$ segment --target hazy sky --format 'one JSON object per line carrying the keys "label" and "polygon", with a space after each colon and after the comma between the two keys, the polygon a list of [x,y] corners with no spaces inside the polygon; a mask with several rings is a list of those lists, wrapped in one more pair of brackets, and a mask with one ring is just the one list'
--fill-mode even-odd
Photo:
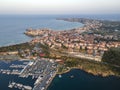
{"label": "hazy sky", "polygon": [[0,14],[120,14],[120,0],[0,0]]}

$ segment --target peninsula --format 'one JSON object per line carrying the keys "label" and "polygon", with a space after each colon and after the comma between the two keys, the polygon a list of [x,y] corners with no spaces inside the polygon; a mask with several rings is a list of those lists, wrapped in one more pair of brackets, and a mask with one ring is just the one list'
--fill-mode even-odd
{"label": "peninsula", "polygon": [[56,20],[63,20],[71,22],[79,22],[85,25],[82,27],[76,28],[69,30],[67,30],[57,31],[45,28],[41,29],[38,29],[28,28],[25,33],[28,36],[33,37],[33,38],[30,42],[22,44],[5,47],[1,47],[0,50],[0,55],[5,57],[0,58],[1,59],[5,59],[6,56],[5,55],[16,55],[20,58],[23,59],[32,59],[36,60],[37,58],[38,57],[51,58],[56,60],[54,61],[58,63],[58,74],[61,74],[66,72],[73,68],[79,68],[86,71],[86,72],[91,73],[95,75],[100,75],[104,76],[115,75],[119,76],[120,74],[120,66],[113,63],[113,64],[108,63],[110,62],[106,62],[103,59],[104,54],[112,48],[116,48],[120,47],[120,22],[116,21],[106,21],[90,19],[80,18],[59,18]]}

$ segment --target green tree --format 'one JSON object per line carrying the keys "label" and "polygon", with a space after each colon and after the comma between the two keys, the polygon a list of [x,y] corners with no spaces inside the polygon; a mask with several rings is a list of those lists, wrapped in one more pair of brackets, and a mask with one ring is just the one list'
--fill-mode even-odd
{"label": "green tree", "polygon": [[116,47],[118,48],[111,48],[103,54],[102,61],[105,62],[116,65],[119,65],[120,67],[120,47]]}

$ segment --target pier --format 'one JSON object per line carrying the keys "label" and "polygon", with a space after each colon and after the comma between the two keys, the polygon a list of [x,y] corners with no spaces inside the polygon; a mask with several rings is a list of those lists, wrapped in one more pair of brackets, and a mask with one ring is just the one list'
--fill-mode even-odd
{"label": "pier", "polygon": [[19,83],[13,82],[9,82],[9,83],[8,87],[11,88],[15,88],[23,90],[32,90],[32,87],[30,86],[24,85]]}
{"label": "pier", "polygon": [[33,90],[46,90],[49,85],[55,76],[56,74],[56,72],[54,72],[49,75],[47,74],[43,77],[39,76],[35,83],[34,82],[34,86]]}
{"label": "pier", "polygon": [[[20,73],[20,76],[23,77],[25,76],[23,75],[27,69],[27,67],[28,69],[30,65],[31,66],[33,62],[30,61],[22,70]],[[26,76],[27,76],[27,75],[26,74]]]}
{"label": "pier", "polygon": [[17,69],[9,70],[0,69],[0,73],[4,74],[8,74],[9,75],[10,74],[15,75],[19,75],[20,73],[21,72]]}

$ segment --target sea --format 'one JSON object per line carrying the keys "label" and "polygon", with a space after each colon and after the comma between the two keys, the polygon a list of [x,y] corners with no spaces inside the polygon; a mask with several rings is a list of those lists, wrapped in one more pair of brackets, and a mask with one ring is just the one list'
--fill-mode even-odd
{"label": "sea", "polygon": [[0,16],[0,46],[6,46],[10,45],[15,44],[26,42],[31,40],[31,38],[25,35],[24,32],[25,32],[27,28],[32,28],[36,29],[41,28],[49,28],[55,30],[66,30],[71,29],[76,27],[80,27],[82,25],[81,23],[73,22],[69,22],[61,20],[56,20],[57,16],[37,16],[39,15],[33,16],[21,16],[17,15],[19,16],[13,15],[8,16],[4,15],[6,16]]}
{"label": "sea", "polygon": [[26,42],[31,40],[31,38],[26,36],[24,33],[25,32],[27,28],[32,28],[36,29],[41,28],[49,28],[55,30],[65,30],[72,29],[74,28],[83,26],[83,24],[76,22],[69,22],[61,20],[56,20],[56,18],[86,18],[95,19],[106,20],[110,20],[114,21],[119,20],[120,22],[120,15],[0,15],[0,46],[5,46],[21,43]]}
{"label": "sea", "polygon": [[55,78],[54,78],[52,83],[51,84],[48,88],[47,90],[120,90],[120,76],[119,78],[114,76],[104,77],[99,76],[95,76],[91,74],[88,74],[87,72],[77,69],[73,69],[69,72],[64,74],[62,74],[61,79],[58,74]]}
{"label": "sea", "polygon": [[[42,28],[49,28],[55,30],[67,30],[83,26],[83,24],[76,22],[69,22],[61,20],[56,20],[56,18],[87,18],[94,19],[105,20],[120,21],[120,15],[0,15],[0,47],[12,45],[30,41],[32,38],[25,35],[24,32],[25,32],[27,28],[35,28],[33,29]],[[47,90],[120,90],[120,79],[119,77],[111,76],[107,77],[95,76],[87,73],[81,70],[75,69],[74,69],[69,72],[64,74],[63,73],[61,79],[57,74],[56,76],[51,83]],[[22,83],[26,85],[29,85],[33,87],[35,80],[30,77],[26,78],[22,78],[16,75],[12,75],[4,74],[0,73],[0,90],[11,90],[7,87],[10,81],[14,81]],[[0,61],[0,69],[9,69],[9,65],[14,64],[20,64],[24,63],[23,61],[19,61],[19,60],[9,62],[4,60],[2,61]],[[14,90],[18,90],[16,89],[11,89]]]}

